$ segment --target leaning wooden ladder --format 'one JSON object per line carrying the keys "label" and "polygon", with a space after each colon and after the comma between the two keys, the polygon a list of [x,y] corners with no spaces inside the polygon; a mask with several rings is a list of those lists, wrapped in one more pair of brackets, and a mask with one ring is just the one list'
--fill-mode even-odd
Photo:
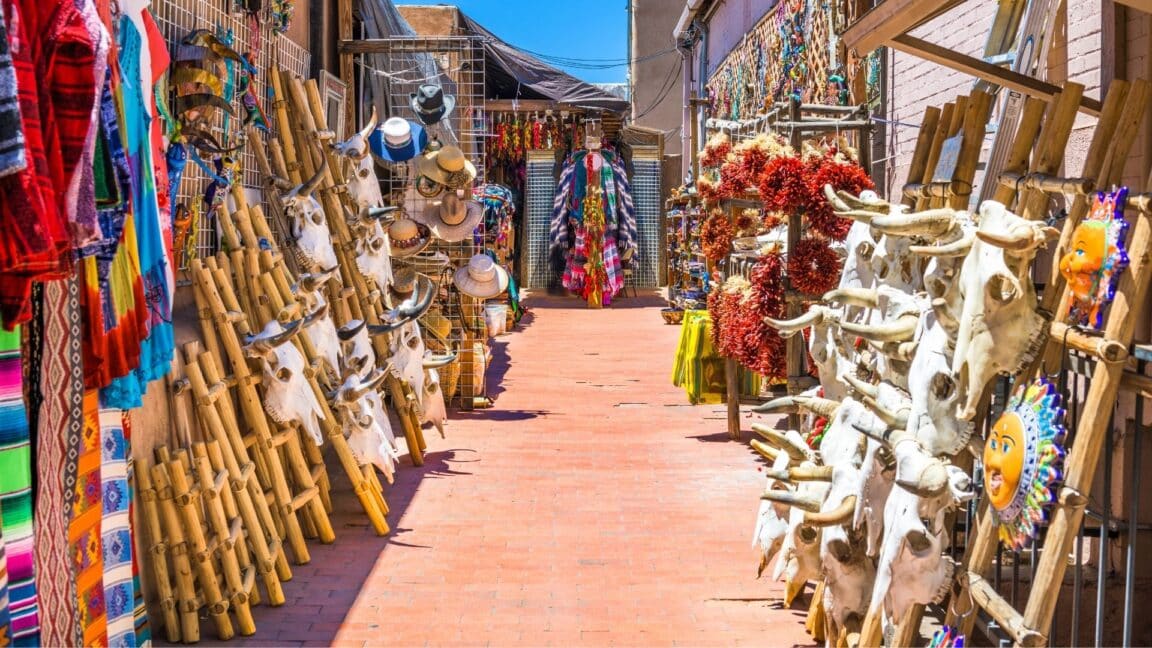
{"label": "leaning wooden ladder", "polygon": [[[1101,338],[1070,331],[1061,322],[1055,322],[1042,369],[1053,370],[1067,346],[1097,359],[1084,402],[1084,408],[1065,462],[1064,480],[1055,504],[1026,608],[1020,613],[999,594],[985,577],[992,566],[998,540],[994,517],[985,500],[980,506],[978,527],[967,548],[961,589],[968,588],[973,603],[987,612],[1019,646],[1046,646],[1069,554],[1083,517],[1121,382],[1135,325],[1134,316],[1147,297],[1152,274],[1152,193],[1129,196],[1128,215],[1132,225],[1129,246],[1130,266],[1122,277]],[[1057,315],[1066,312],[1071,298],[1056,265],[1090,206],[1090,191],[1095,187],[1105,188],[1121,180],[1123,168],[1150,98],[1150,84],[1142,79],[1134,82],[1113,81],[1080,178],[1068,179],[1053,176],[1059,166],[1044,165],[1043,154],[1038,164],[1051,169],[1004,178],[1025,189],[1017,209],[1022,216],[1034,219],[1045,218],[1049,194],[1073,193],[1074,197],[1054,259],[1052,272],[1039,307]],[[954,591],[946,623],[958,626],[962,633],[971,633],[976,618]],[[1065,146],[1066,139],[1046,139],[1047,154]]]}

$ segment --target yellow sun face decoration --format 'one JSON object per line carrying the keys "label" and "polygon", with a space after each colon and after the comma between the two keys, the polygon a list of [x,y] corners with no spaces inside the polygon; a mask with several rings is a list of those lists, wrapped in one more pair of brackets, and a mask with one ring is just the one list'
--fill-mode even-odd
{"label": "yellow sun face decoration", "polygon": [[1074,230],[1069,252],[1060,259],[1059,271],[1067,281],[1073,298],[1065,318],[1069,324],[1098,328],[1102,325],[1104,309],[1112,300],[1121,274],[1129,263],[1125,247],[1125,238],[1129,226],[1122,216],[1128,192],[1126,187],[1110,192],[1097,192],[1089,214]]}
{"label": "yellow sun face decoration", "polygon": [[1062,444],[1065,433],[1063,423],[1064,411],[1060,406],[1060,396],[1054,386],[1043,377],[1018,389],[988,435],[983,454],[984,481],[985,493],[998,521],[1000,539],[1009,548],[1018,550],[1027,546],[1035,535],[1036,526],[1046,520],[1046,506],[1054,500],[1054,484],[1061,479],[1060,465],[1064,455]]}
{"label": "yellow sun face decoration", "polygon": [[985,469],[985,481],[990,503],[996,510],[1003,510],[1008,508],[1016,494],[1024,464],[1026,446],[1022,421],[1016,413],[1006,413],[997,422],[989,434],[983,454]]}

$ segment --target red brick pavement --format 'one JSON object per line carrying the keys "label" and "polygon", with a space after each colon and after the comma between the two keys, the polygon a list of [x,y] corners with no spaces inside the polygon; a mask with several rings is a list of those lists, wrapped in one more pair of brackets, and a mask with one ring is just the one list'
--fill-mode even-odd
{"label": "red brick pavement", "polygon": [[812,643],[802,628],[808,597],[783,610],[781,584],[755,579],[757,559],[750,542],[762,479],[757,458],[745,443],[728,441],[721,407],[689,407],[682,391],[670,385],[669,375],[679,328],[662,325],[656,297],[626,298],[607,311],[586,310],[574,299],[534,297],[525,327],[495,341],[490,392],[497,400],[490,410],[452,414],[445,440],[430,432],[426,465],[419,470],[406,463],[387,492],[393,535],[383,539],[372,534],[345,483],[334,490],[336,543],[311,546],[312,564],[294,567],[294,579],[286,584],[287,606],[255,609],[258,634],[234,645],[455,645],[786,646]]}

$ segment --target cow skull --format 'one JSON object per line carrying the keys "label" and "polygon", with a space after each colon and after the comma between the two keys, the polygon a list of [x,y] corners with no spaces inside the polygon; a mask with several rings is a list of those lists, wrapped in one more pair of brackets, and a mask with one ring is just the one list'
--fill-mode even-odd
{"label": "cow skull", "polygon": [[336,267],[338,263],[325,213],[320,203],[313,195],[327,173],[327,158],[325,157],[322,166],[314,176],[282,197],[286,213],[289,217],[296,245],[310,271]]}
{"label": "cow skull", "polygon": [[357,214],[365,215],[368,209],[382,206],[384,201],[380,188],[380,184],[375,172],[375,163],[370,154],[369,137],[378,125],[378,115],[374,106],[368,124],[360,131],[347,140],[333,145],[334,152],[340,157],[348,193],[357,208]]}
{"label": "cow skull", "polygon": [[341,374],[340,353],[340,342],[335,324],[332,319],[328,303],[322,289],[335,271],[335,268],[319,273],[301,275],[297,280],[294,291],[296,299],[307,312],[314,313],[303,323],[306,330],[326,373],[333,379]]}
{"label": "cow skull", "polygon": [[305,372],[307,365],[305,359],[295,345],[286,342],[301,329],[302,321],[294,322],[286,327],[272,320],[259,335],[250,337],[245,347],[245,353],[250,357],[262,360],[262,382],[265,392],[263,402],[266,411],[273,420],[282,425],[289,425],[294,422],[299,423],[319,447],[323,442],[320,421],[325,419],[321,406],[314,393]]}
{"label": "cow skull", "polygon": [[336,409],[343,412],[344,432],[348,438],[348,444],[359,464],[373,464],[392,482],[396,461],[399,456],[387,417],[383,410],[377,389],[387,376],[387,370],[377,370],[365,380],[355,373],[350,374],[332,397]]}

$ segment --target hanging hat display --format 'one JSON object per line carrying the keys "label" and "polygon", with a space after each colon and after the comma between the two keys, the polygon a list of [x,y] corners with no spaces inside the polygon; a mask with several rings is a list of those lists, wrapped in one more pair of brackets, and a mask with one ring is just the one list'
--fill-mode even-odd
{"label": "hanging hat display", "polygon": [[410,95],[410,105],[421,122],[426,125],[431,125],[439,122],[454,109],[456,102],[455,97],[451,95],[445,95],[443,89],[437,85],[426,84],[419,87],[418,91]]}
{"label": "hanging hat display", "polygon": [[475,180],[477,173],[475,166],[466,157],[459,147],[452,145],[444,145],[440,150],[428,153],[417,158],[417,166],[419,174],[435,182],[453,189],[461,189],[469,187]]}
{"label": "hanging hat display", "polygon": [[1065,436],[1064,411],[1060,406],[1060,397],[1054,385],[1042,377],[1033,382],[1020,387],[988,435],[983,454],[985,491],[999,523],[999,537],[1007,547],[1018,550],[1026,547],[1036,535],[1036,526],[1046,520],[1045,507],[1054,501],[1053,484],[1061,479],[1060,465],[1064,456],[1062,444]]}
{"label": "hanging hat display", "polygon": [[372,152],[376,158],[385,162],[395,163],[408,161],[420,154],[426,148],[428,141],[427,133],[421,125],[398,117],[391,117],[369,135],[369,142]]}
{"label": "hanging hat display", "polygon": [[396,294],[402,297],[408,297],[414,291],[416,282],[416,273],[415,269],[410,267],[399,267],[394,270],[391,288]]}
{"label": "hanging hat display", "polygon": [[463,200],[456,191],[448,191],[440,201],[430,203],[418,219],[429,226],[436,237],[447,242],[456,242],[464,240],[469,237],[480,223],[483,216],[483,212],[479,204],[471,200]]}
{"label": "hanging hat display", "polygon": [[413,256],[423,250],[431,243],[431,232],[428,226],[410,219],[400,219],[391,224],[388,232],[393,256],[401,258]]}
{"label": "hanging hat display", "polygon": [[486,254],[478,254],[471,257],[467,266],[457,270],[454,275],[454,283],[461,292],[470,296],[480,299],[493,298],[508,289],[509,279],[508,273]]}

